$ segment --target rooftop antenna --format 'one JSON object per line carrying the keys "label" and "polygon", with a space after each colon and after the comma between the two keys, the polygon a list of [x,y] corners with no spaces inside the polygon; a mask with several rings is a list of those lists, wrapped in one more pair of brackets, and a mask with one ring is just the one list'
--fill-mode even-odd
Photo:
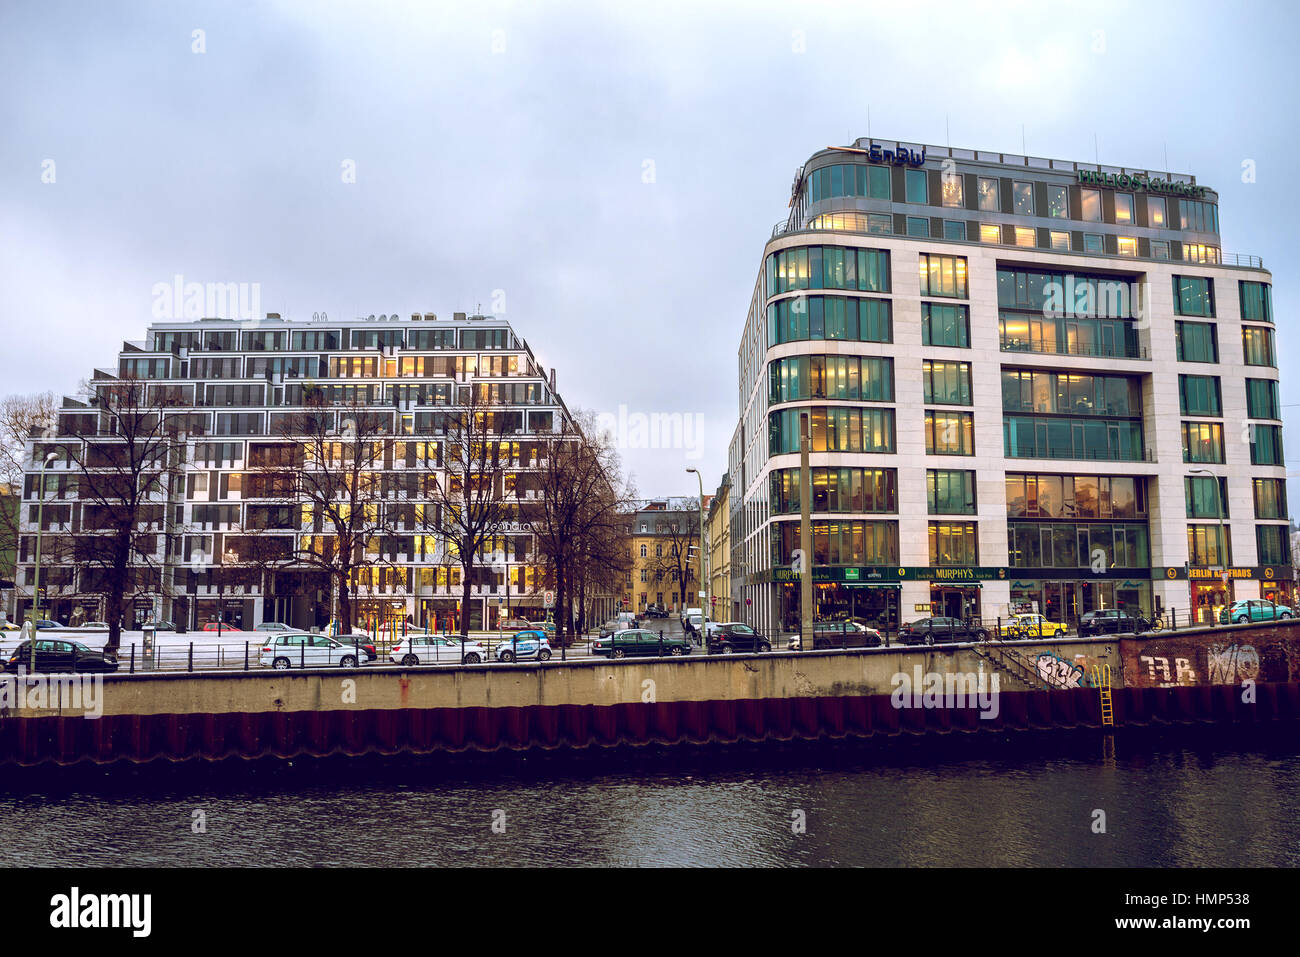
{"label": "rooftop antenna", "polygon": [[1025,126],[1022,122],[1021,126],[1022,128],[1022,154],[1027,155],[1027,150],[1025,134]]}
{"label": "rooftop antenna", "polygon": [[1167,141],[1164,145],[1164,170],[1167,174],[1170,170],[1167,151]]}
{"label": "rooftop antenna", "polygon": [[868,103],[867,108],[867,114],[868,138],[870,141],[871,135],[871,128],[870,107]]}
{"label": "rooftop antenna", "polygon": [[1094,137],[1095,159],[1096,164],[1099,165],[1099,144],[1096,132],[1094,132]]}
{"label": "rooftop antenna", "polygon": [[945,130],[946,144],[949,149],[951,149],[950,133],[949,126],[949,114],[945,113]]}

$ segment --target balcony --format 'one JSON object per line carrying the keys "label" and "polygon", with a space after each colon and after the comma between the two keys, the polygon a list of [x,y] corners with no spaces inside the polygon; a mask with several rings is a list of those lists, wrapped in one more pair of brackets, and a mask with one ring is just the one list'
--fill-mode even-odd
{"label": "balcony", "polygon": [[1095,358],[1108,358],[1131,359],[1149,361],[1150,357],[1144,347],[1126,347],[1114,344],[1074,343],[1062,348],[1037,340],[1007,336],[1001,336],[1001,351],[1006,352],[1016,352],[1049,355],[1062,355]]}

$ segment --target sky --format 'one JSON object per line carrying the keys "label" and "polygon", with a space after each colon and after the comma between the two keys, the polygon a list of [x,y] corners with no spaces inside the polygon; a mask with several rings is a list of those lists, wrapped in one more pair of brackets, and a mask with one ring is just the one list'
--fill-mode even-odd
{"label": "sky", "polygon": [[[1292,159],[1300,152],[1293,39],[1300,21],[1296,4],[898,3],[223,2],[91,3],[2,0],[0,7],[0,319],[8,352],[2,393],[73,392],[94,367],[112,367],[123,340],[143,339],[159,282],[259,283],[261,309],[304,320],[321,311],[340,321],[373,314],[492,312],[510,321],[556,378],[567,405],[611,416],[679,415],[686,426],[665,448],[623,448],[623,460],[642,496],[696,495],[696,467],[709,494],[721,479],[738,414],[737,351],[765,240],[784,215],[795,170],[815,151],[865,136],[1190,173],[1219,192],[1223,251],[1259,255],[1273,272],[1283,399],[1289,427],[1300,404],[1289,318],[1296,299],[1298,197]],[[1300,459],[1300,439],[1288,428],[1287,447]]]}

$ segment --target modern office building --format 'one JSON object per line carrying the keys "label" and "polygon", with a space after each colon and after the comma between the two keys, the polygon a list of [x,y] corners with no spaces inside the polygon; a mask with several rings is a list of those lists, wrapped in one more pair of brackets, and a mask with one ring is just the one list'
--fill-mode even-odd
{"label": "modern office building", "polygon": [[[427,518],[427,478],[438,463],[450,404],[466,409],[469,389],[491,413],[502,483],[524,503],[538,493],[528,482],[546,437],[561,429],[569,415],[554,382],[506,320],[458,313],[449,321],[428,313],[360,318],[353,321],[211,319],[155,322],[141,342],[125,342],[115,368],[94,371],[89,387],[101,396],[127,381],[145,385],[151,403],[164,396],[168,419],[179,423],[158,490],[146,507],[147,532],[157,533],[131,564],[138,567],[126,625],[137,625],[150,616],[194,628],[222,617],[227,626],[246,627],[268,619],[302,627],[327,624],[332,611],[329,575],[290,561],[256,576],[222,574],[248,565],[249,553],[289,555],[305,535],[318,545],[331,526],[268,468],[289,461],[307,469],[286,424],[303,420],[308,408],[327,434],[347,435],[348,417],[368,409],[378,417],[376,477],[367,477],[381,534],[366,542],[352,587],[361,621],[395,615],[440,629],[457,626],[462,589],[460,561]],[[62,622],[103,618],[102,576],[56,544],[103,531],[104,511],[78,499],[78,469],[63,449],[103,446],[106,464],[117,441],[108,416],[84,397],[64,399],[56,432],[31,439],[18,574],[19,615],[31,606],[41,462],[54,450],[44,484],[42,585],[47,613]],[[524,525],[508,521],[479,554],[469,615],[471,628],[495,627],[499,617],[542,617],[545,581]]]}
{"label": "modern office building", "polygon": [[979,151],[863,139],[816,152],[795,174],[787,218],[774,227],[764,249],[739,348],[738,424],[730,451],[733,600],[759,629],[792,628],[799,610],[793,551],[799,546],[800,418],[810,422],[815,600],[820,618],[853,613],[882,621],[936,614],[991,618],[1032,607],[1072,624],[1087,610],[1117,606],[1208,617],[1231,598],[1288,598],[1293,583],[1269,272],[1258,258],[1221,252],[1217,194],[1188,175]]}

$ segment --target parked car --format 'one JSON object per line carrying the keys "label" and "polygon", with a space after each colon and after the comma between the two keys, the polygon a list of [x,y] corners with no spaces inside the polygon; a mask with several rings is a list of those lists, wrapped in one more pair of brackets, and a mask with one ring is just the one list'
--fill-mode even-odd
{"label": "parked car", "polygon": [[[101,650],[93,650],[79,642],[67,639],[37,639],[35,651],[36,656],[35,671],[47,673],[91,672],[113,672],[118,670],[118,661]],[[32,641],[22,641],[5,660],[5,670],[16,672],[19,667],[30,668],[32,658]]]}
{"label": "parked car", "polygon": [[177,632],[178,628],[175,622],[169,621],[161,621],[150,623],[146,622],[144,626],[149,626],[153,627],[155,631]]}
{"label": "parked car", "polygon": [[1051,621],[1041,614],[1024,613],[1011,617],[1004,627],[1006,634],[1023,638],[1040,637],[1060,638],[1065,636],[1069,628],[1064,624]]}
{"label": "parked car", "polygon": [[462,646],[459,637],[415,634],[400,639],[390,647],[389,660],[408,667],[425,664],[448,663],[479,664],[487,659],[487,650],[481,641],[468,640],[464,643],[462,656]]}
{"label": "parked car", "polygon": [[263,622],[255,626],[255,630],[259,632],[289,632],[294,630],[289,625],[278,622]]}
{"label": "parked car", "polygon": [[88,622],[85,622],[76,627],[80,630],[108,630],[110,625],[106,622],[100,621],[92,621]]}
{"label": "parked car", "polygon": [[323,667],[327,666],[356,667],[361,664],[354,646],[327,635],[302,633],[282,633],[270,638],[264,643],[259,656],[259,664],[281,670],[297,667]]}
{"label": "parked car", "polygon": [[544,662],[552,657],[552,651],[544,633],[537,630],[521,630],[513,636],[500,642],[495,649],[496,661],[509,663],[518,659],[536,659]]}
{"label": "parked car", "polygon": [[227,622],[222,622],[210,621],[205,623],[202,630],[205,632],[230,632],[243,630],[238,625]]}
{"label": "parked car", "polygon": [[661,636],[655,632],[643,629],[626,629],[592,641],[591,650],[593,654],[606,657],[617,658],[632,656],[659,655],[661,648],[665,655],[679,656],[689,654],[691,649],[691,644],[687,639],[677,636]]}
{"label": "parked car", "polygon": [[942,616],[934,616],[903,624],[899,632],[899,638],[902,643],[911,645],[950,642],[961,642],[984,641],[988,638],[987,630],[977,623],[969,623],[957,618]]}
{"label": "parked car", "polygon": [[0,622],[0,631],[21,631],[21,624],[7,620]]}
{"label": "parked car", "polygon": [[728,623],[716,623],[716,627],[708,631],[707,648],[709,654],[731,654],[737,652],[770,652],[772,647],[770,641],[743,622],[730,622]]}
{"label": "parked car", "polygon": [[35,624],[36,629],[40,630],[45,629],[61,629],[65,627],[63,624],[55,620],[42,619],[36,621]]}
{"label": "parked car", "polygon": [[1219,623],[1240,623],[1288,619],[1294,616],[1291,607],[1261,599],[1237,600],[1219,613]]}
{"label": "parked car", "polygon": [[[813,624],[814,650],[825,650],[837,648],[876,647],[881,646],[882,640],[881,632],[855,621],[821,621]],[[797,634],[788,642],[787,649],[796,651],[802,649],[802,634]]]}
{"label": "parked car", "polygon": [[669,617],[668,611],[656,603],[648,606],[645,610],[645,614],[646,618],[665,619]]}
{"label": "parked car", "polygon": [[1136,633],[1143,629],[1143,621],[1119,609],[1110,609],[1100,609],[1086,612],[1081,616],[1078,631],[1080,637],[1087,637],[1100,634]]}

